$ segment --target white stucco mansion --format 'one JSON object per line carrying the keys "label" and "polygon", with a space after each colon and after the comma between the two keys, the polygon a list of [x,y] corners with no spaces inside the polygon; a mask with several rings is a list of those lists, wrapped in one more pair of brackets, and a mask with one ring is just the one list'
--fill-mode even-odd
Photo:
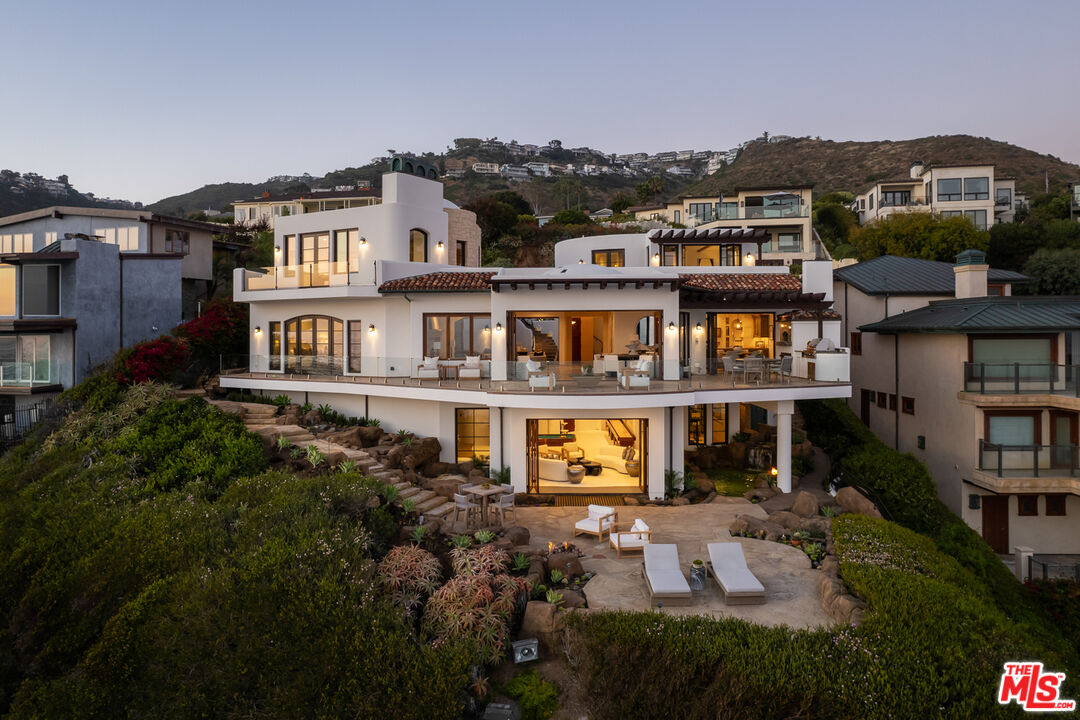
{"label": "white stucco mansion", "polygon": [[[485,268],[456,265],[447,240],[452,205],[443,200],[442,184],[420,173],[394,172],[384,175],[382,204],[278,218],[275,228],[276,263],[262,272],[236,270],[234,299],[251,304],[250,372],[222,377],[222,385],[331,406],[348,415],[378,418],[386,431],[403,429],[440,439],[444,462],[487,459],[493,468],[508,466],[517,492],[643,493],[663,497],[665,469],[682,470],[687,447],[725,442],[741,429],[765,422],[778,426],[778,485],[790,490],[790,433],[795,399],[850,397],[847,351],[841,345],[839,320],[833,311],[831,262],[804,262],[800,279],[783,267],[757,265],[762,231],[738,229],[690,229],[572,239],[559,243],[552,268]],[[740,258],[740,264],[685,267],[662,259],[704,247]],[[837,349],[804,357],[808,340],[827,337]]]}

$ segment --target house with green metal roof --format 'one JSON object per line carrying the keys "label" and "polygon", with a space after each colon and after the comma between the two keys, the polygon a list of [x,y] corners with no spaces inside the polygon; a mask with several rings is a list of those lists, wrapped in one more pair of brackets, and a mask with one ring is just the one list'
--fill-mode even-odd
{"label": "house with green metal roof", "polygon": [[[852,338],[852,403],[859,416],[885,442],[927,463],[942,499],[1000,553],[1080,557],[1080,463],[1078,435],[1080,420],[1080,297],[990,295],[991,276],[1010,285],[1023,279],[990,270],[981,251],[966,251],[951,268],[953,287],[950,297],[935,299],[926,293],[944,288],[938,262],[924,266],[923,278],[915,271],[923,261],[892,258],[876,264],[877,268],[898,270],[886,279],[875,278],[871,268],[844,268],[845,288],[836,290],[837,306],[846,305],[845,322]],[[1019,562],[1017,572],[1025,572],[1029,563]],[[873,306],[879,315],[871,318],[866,308]]]}

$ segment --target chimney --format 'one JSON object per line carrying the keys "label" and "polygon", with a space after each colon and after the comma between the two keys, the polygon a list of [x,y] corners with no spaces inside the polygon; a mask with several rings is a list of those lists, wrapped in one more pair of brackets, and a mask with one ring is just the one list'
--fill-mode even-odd
{"label": "chimney", "polygon": [[986,297],[988,293],[988,269],[985,253],[972,249],[968,249],[957,255],[954,267],[955,287],[955,295],[957,299]]}
{"label": "chimney", "polygon": [[911,164],[910,169],[910,177],[914,179],[919,179],[922,174],[924,170],[924,163],[920,160],[916,160]]}
{"label": "chimney", "polygon": [[272,194],[268,191],[263,191],[261,195],[262,198],[269,198]]}

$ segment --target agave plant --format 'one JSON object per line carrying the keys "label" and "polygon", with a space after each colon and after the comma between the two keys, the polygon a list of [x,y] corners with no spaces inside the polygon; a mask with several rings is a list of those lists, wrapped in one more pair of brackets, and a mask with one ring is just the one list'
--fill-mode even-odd
{"label": "agave plant", "polygon": [[407,498],[402,501],[402,508],[404,512],[410,514],[416,512],[416,505],[415,501],[411,498]]}
{"label": "agave plant", "polygon": [[292,441],[288,437],[284,436],[278,436],[276,441],[276,445],[279,450],[286,450],[292,446]]}
{"label": "agave plant", "polygon": [[557,606],[555,607],[561,606],[564,601],[562,593],[552,589],[547,591],[545,597],[546,601],[551,604]]}
{"label": "agave plant", "polygon": [[290,451],[290,456],[295,459],[301,458],[304,454],[304,450],[298,446],[293,446]]}
{"label": "agave plant", "polygon": [[400,496],[400,490],[395,486],[391,484],[385,484],[382,489],[382,495],[387,503],[394,503]]}
{"label": "agave plant", "polygon": [[339,463],[337,467],[337,470],[342,473],[348,473],[357,472],[360,468],[356,461],[350,460],[346,460]]}
{"label": "agave plant", "polygon": [[417,544],[422,544],[428,535],[430,528],[422,525],[419,525],[413,529],[410,535],[410,540]]}
{"label": "agave plant", "polygon": [[566,581],[566,577],[565,573],[557,569],[552,569],[549,574],[551,583],[555,585],[561,584]]}
{"label": "agave plant", "polygon": [[514,554],[511,561],[511,566],[513,570],[518,572],[526,570],[530,567],[531,562],[529,556],[521,552],[519,552]]}
{"label": "agave plant", "polygon": [[287,395],[281,394],[272,398],[271,403],[281,408],[285,407],[291,404],[291,399]]}
{"label": "agave plant", "polygon": [[315,445],[309,444],[306,449],[306,458],[313,468],[317,467],[324,462],[325,456]]}
{"label": "agave plant", "polygon": [[469,548],[472,544],[472,539],[470,536],[462,534],[463,535],[456,535],[450,539],[449,544],[456,549],[464,549]]}
{"label": "agave plant", "polygon": [[486,529],[482,529],[475,532],[473,536],[477,543],[482,544],[490,543],[495,540],[495,533]]}
{"label": "agave plant", "polygon": [[374,427],[379,427],[381,423],[378,418],[365,418],[363,423],[367,426]]}
{"label": "agave plant", "polygon": [[837,507],[832,505],[826,505],[820,508],[821,515],[827,518],[831,518],[837,516]]}
{"label": "agave plant", "polygon": [[319,414],[325,417],[336,413],[330,405],[326,404],[322,404],[317,407]]}

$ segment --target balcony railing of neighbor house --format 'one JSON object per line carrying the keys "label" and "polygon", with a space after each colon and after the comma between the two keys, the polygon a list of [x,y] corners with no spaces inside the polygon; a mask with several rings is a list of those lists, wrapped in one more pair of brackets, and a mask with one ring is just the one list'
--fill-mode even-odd
{"label": "balcony railing of neighbor house", "polygon": [[1075,445],[1009,445],[989,443],[979,439],[979,470],[1002,477],[1077,477],[1080,458],[1080,448]]}
{"label": "balcony railing of neighbor house", "polygon": [[757,207],[739,208],[702,213],[686,214],[685,223],[688,227],[692,227],[721,220],[776,219],[809,217],[810,213],[809,207],[784,206],[764,207]]}
{"label": "balcony railing of neighbor house", "polygon": [[357,274],[359,270],[358,262],[335,262],[325,261],[294,265],[276,266],[253,270],[244,270],[244,291],[321,287],[330,287],[365,284],[370,285],[370,280],[362,282]]}
{"label": "balcony railing of neighbor house", "polygon": [[57,383],[58,368],[52,366],[48,363],[15,362],[2,362],[0,366],[0,387],[29,387],[49,385]]}
{"label": "balcony railing of neighbor house", "polygon": [[663,366],[654,364],[647,372],[635,372],[634,362],[621,362],[614,370],[588,362],[538,361],[535,371],[524,361],[510,361],[505,364],[505,379],[493,379],[493,363],[488,359],[481,359],[478,368],[467,367],[464,359],[439,360],[433,366],[425,363],[424,358],[390,357],[373,357],[349,358],[325,355],[283,356],[247,355],[221,358],[225,376],[245,376],[269,379],[321,381],[386,385],[455,388],[493,392],[532,392],[598,394],[610,394],[630,392],[666,392],[815,384],[811,380],[796,375],[773,372],[766,366],[758,373],[717,374],[685,376],[678,380],[663,380]]}
{"label": "balcony railing of neighbor house", "polygon": [[983,394],[1056,394],[1080,397],[1080,365],[1068,365],[1045,363],[982,363],[964,362],[964,391]]}

